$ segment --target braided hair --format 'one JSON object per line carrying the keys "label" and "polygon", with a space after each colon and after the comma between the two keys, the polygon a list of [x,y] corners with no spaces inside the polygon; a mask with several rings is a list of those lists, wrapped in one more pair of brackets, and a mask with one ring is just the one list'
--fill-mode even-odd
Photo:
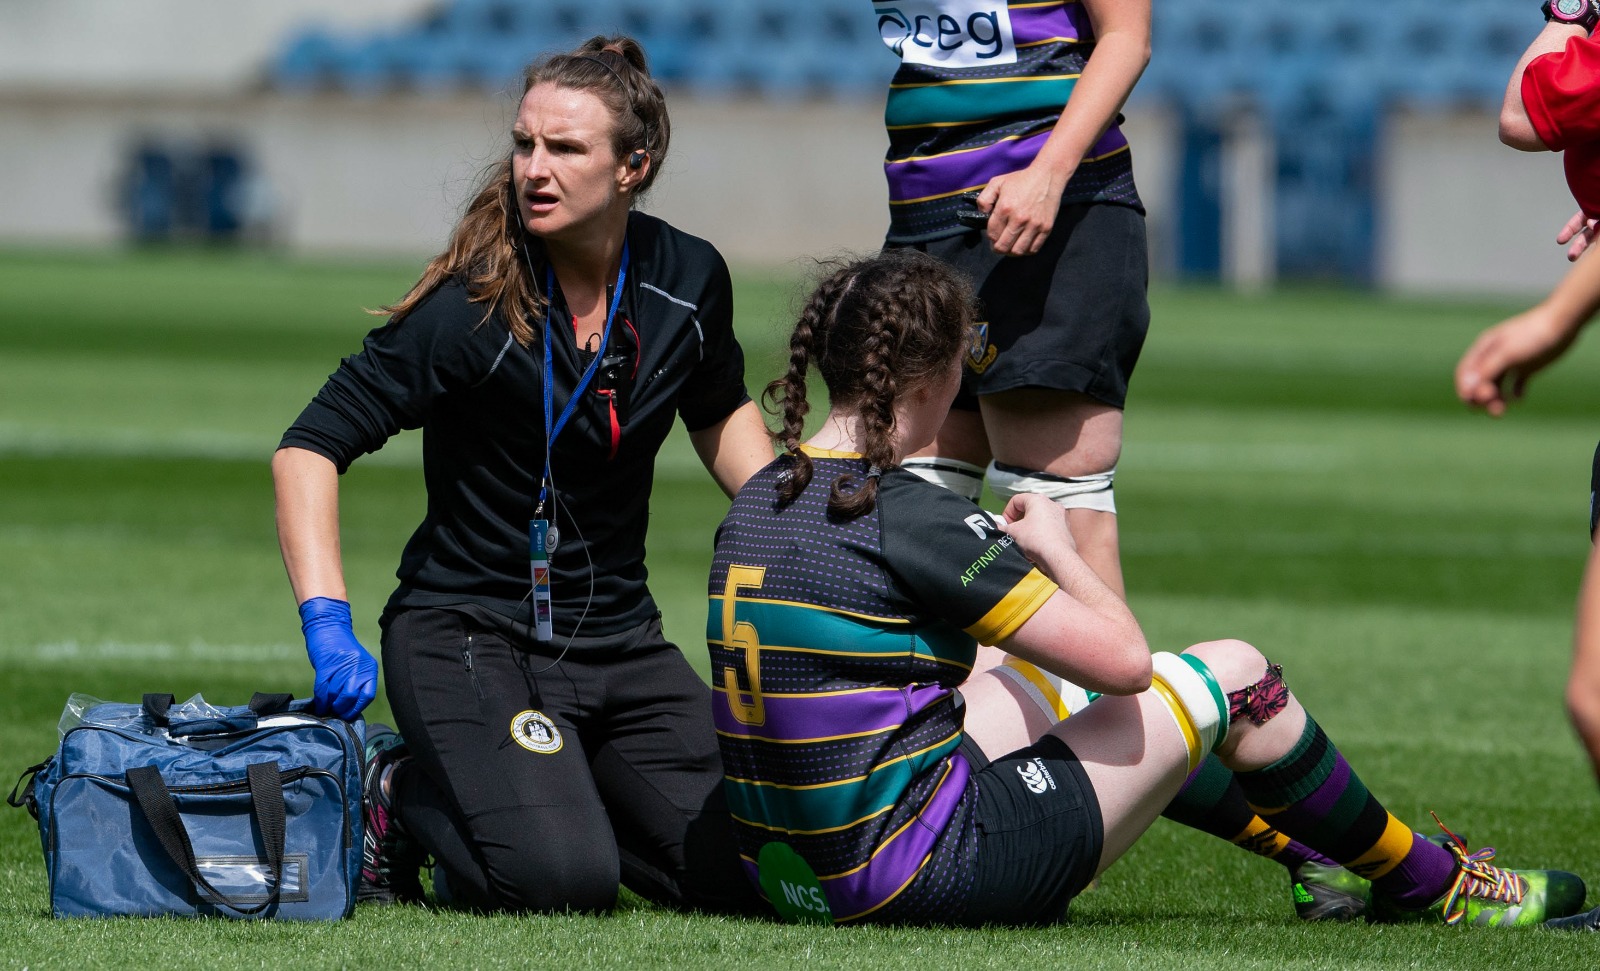
{"label": "braided hair", "polygon": [[781,427],[772,434],[786,466],[777,483],[781,504],[792,502],[812,482],[812,460],[799,447],[810,406],[807,397],[807,372],[814,363],[827,388],[833,410],[850,413],[860,421],[862,452],[870,467],[865,475],[843,474],[831,484],[828,511],[834,517],[851,520],[875,508],[879,475],[902,459],[894,453],[895,407],[900,396],[942,379],[960,352],[974,313],[972,289],[955,271],[936,259],[912,250],[892,250],[853,262],[837,265],[820,281],[800,314],[790,338],[788,368],[784,377],[768,385],[763,396],[769,411],[781,417]]}

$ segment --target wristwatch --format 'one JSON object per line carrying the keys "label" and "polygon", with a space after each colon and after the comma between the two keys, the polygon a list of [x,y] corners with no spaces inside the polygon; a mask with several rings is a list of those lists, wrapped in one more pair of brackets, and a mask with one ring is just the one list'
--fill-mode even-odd
{"label": "wristwatch", "polygon": [[1600,23],[1600,0],[1546,0],[1541,8],[1547,22],[1556,22],[1581,27],[1591,35]]}

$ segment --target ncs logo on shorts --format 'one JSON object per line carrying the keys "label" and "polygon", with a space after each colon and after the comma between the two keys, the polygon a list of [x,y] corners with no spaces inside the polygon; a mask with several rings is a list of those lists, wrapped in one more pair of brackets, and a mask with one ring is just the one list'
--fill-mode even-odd
{"label": "ncs logo on shorts", "polygon": [[993,0],[884,0],[874,3],[880,34],[885,44],[905,62],[947,68],[956,68],[1015,63],[1017,56],[1007,4]]}

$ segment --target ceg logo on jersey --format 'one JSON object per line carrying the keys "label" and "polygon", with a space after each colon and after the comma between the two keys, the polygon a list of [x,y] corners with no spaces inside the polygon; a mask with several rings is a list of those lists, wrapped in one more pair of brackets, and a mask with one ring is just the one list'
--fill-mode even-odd
{"label": "ceg logo on jersey", "polygon": [[943,67],[973,67],[991,64],[1015,64],[1017,56],[1007,4],[994,0],[883,0],[874,3],[881,38],[904,62]]}

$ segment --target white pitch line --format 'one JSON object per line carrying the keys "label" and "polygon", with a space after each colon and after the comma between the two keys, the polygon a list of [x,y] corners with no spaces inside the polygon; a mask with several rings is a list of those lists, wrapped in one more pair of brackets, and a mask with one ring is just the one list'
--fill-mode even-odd
{"label": "white pitch line", "polygon": [[[134,429],[65,430],[27,427],[13,423],[0,422],[0,454],[36,457],[94,457],[213,460],[269,462],[282,430],[267,434],[235,434],[199,429],[181,430],[157,434]],[[377,453],[362,458],[363,463],[406,466],[420,464],[420,436],[407,436],[392,441]]]}
{"label": "white pitch line", "polygon": [[1332,468],[1349,465],[1359,460],[1359,454],[1354,448],[1338,445],[1287,443],[1256,443],[1242,444],[1153,442],[1134,442],[1125,443],[1122,463],[1125,468],[1136,468],[1153,471],[1185,471],[1215,469],[1227,469],[1237,471],[1297,471]]}
{"label": "white pitch line", "polygon": [[304,646],[289,644],[260,645],[191,643],[185,644],[159,643],[136,643],[113,641],[86,643],[70,640],[50,643],[22,644],[0,642],[0,661],[60,662],[87,660],[128,661],[224,661],[229,662],[252,661],[277,663],[292,660],[305,661]]}

